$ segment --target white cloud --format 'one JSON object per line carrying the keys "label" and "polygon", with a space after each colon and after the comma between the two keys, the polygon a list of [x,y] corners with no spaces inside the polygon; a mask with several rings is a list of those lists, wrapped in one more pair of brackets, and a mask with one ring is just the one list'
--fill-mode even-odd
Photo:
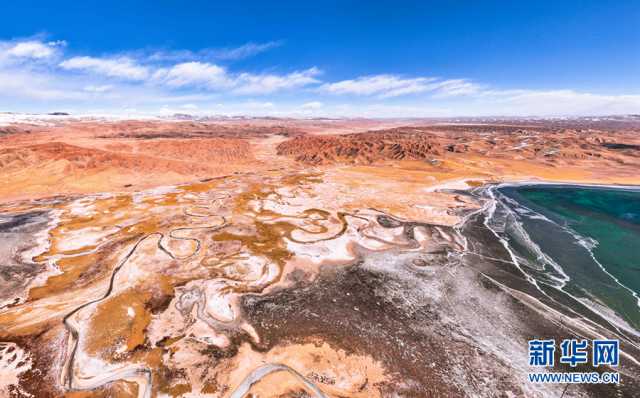
{"label": "white cloud", "polygon": [[384,74],[380,75],[365,76],[354,79],[325,84],[321,88],[323,91],[334,94],[376,95],[386,98],[409,94],[414,94],[424,92],[430,90],[429,82],[436,80],[435,78],[420,77],[416,78],[403,78],[393,75]]}
{"label": "white cloud", "polygon": [[41,66],[51,61],[57,57],[66,43],[62,41],[58,41],[44,42],[40,40],[30,39],[28,40],[0,41],[0,66],[24,65],[24,67]]}
{"label": "white cloud", "polygon": [[88,85],[84,87],[83,86],[83,90],[87,92],[98,93],[103,93],[109,91],[113,89],[113,85]]}
{"label": "white cloud", "polygon": [[[29,108],[82,108],[87,106],[118,111],[128,108],[157,112],[159,104],[170,104],[167,109],[182,111],[189,110],[200,114],[224,112],[229,114],[358,116],[381,117],[484,115],[526,116],[531,115],[595,115],[637,113],[640,108],[640,95],[632,93],[624,95],[611,95],[567,89],[546,90],[498,89],[466,79],[452,79],[418,76],[409,77],[391,74],[372,75],[337,81],[320,81],[321,71],[316,67],[284,73],[235,70],[200,58],[241,59],[274,48],[279,42],[256,44],[252,42],[233,49],[174,52],[176,56],[197,58],[188,60],[152,59],[143,50],[103,57],[77,56],[64,58],[66,42],[31,39],[0,41],[0,104],[3,110],[34,110]],[[309,93],[308,87],[313,87],[314,101],[299,103],[300,94]],[[337,104],[335,98],[344,94],[344,105]]]}
{"label": "white cloud", "polygon": [[214,89],[217,89],[230,86],[233,83],[228,78],[226,70],[222,67],[213,64],[198,62],[188,62],[175,65],[173,67],[159,70],[154,73],[154,80],[158,81],[173,87],[196,86],[203,86]]}
{"label": "white cloud", "polygon": [[16,70],[0,70],[0,98],[7,97],[11,99],[22,98],[37,100],[39,101],[44,100],[50,101],[59,100],[81,100],[85,98],[86,94],[75,88],[57,81],[54,76],[34,73],[30,71]]}
{"label": "white cloud", "polygon": [[359,77],[355,79],[345,80],[333,83],[328,83],[321,86],[320,90],[332,94],[350,94],[364,96],[375,96],[380,99],[390,98],[413,94],[418,94],[428,92],[434,92],[434,95],[442,97],[451,96],[468,95],[476,93],[480,90],[480,86],[465,79],[460,79],[442,80],[432,77],[426,77],[404,78],[394,75],[386,74],[376,75]]}
{"label": "white cloud", "polygon": [[606,95],[568,90],[488,90],[478,94],[478,101],[482,102],[485,114],[514,115],[597,115],[636,113],[640,107],[640,95]]}
{"label": "white cloud", "polygon": [[238,47],[211,51],[213,57],[222,60],[237,60],[247,58],[280,46],[282,45],[282,41],[272,41],[264,43],[254,43],[250,42]]}
{"label": "white cloud", "polygon": [[207,62],[216,60],[219,61],[233,61],[248,58],[281,46],[284,42],[280,41],[271,41],[263,43],[256,43],[250,42],[237,47],[221,48],[206,48],[198,51],[184,50],[164,50],[156,51],[146,57],[148,60],[154,62],[160,61],[169,62],[183,62],[192,61]]}
{"label": "white cloud", "polygon": [[464,79],[453,79],[449,80],[446,80],[436,83],[433,88],[436,92],[433,96],[440,97],[446,97],[457,96],[472,95],[480,92],[481,86],[477,84]]}
{"label": "white cloud", "polygon": [[243,73],[237,76],[234,81],[235,87],[232,91],[237,94],[268,94],[277,91],[301,87],[320,82],[316,77],[322,72],[318,69],[313,67],[306,70],[293,72],[285,75],[265,74],[259,74]]}
{"label": "white cloud", "polygon": [[64,61],[59,64],[60,67],[67,70],[77,70],[110,77],[121,78],[131,80],[145,80],[149,75],[149,68],[140,65],[133,60],[127,57],[105,58],[99,58],[87,56],[77,56]]}
{"label": "white cloud", "polygon": [[173,87],[189,87],[202,89],[221,90],[225,89],[232,93],[242,95],[267,94],[282,90],[297,88],[318,82],[315,76],[321,72],[316,68],[312,68],[302,71],[298,71],[283,75],[243,73],[235,75],[230,73],[223,67],[214,64],[194,61],[178,64],[172,67],[160,69],[153,74],[153,81]]}
{"label": "white cloud", "polygon": [[19,42],[6,50],[7,55],[15,57],[24,58],[42,59],[50,57],[54,55],[57,49],[58,43],[56,42],[45,43],[38,41],[22,41],[24,42]]}
{"label": "white cloud", "polygon": [[321,102],[317,101],[311,101],[313,102],[308,102],[301,105],[301,108],[308,110],[315,110],[320,109],[325,105]]}

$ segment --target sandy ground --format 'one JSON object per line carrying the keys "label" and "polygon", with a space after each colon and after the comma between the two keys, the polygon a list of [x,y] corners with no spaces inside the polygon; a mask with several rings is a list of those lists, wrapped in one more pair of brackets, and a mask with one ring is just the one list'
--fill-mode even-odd
{"label": "sandy ground", "polygon": [[[507,257],[499,242],[468,220],[488,207],[484,198],[469,194],[468,188],[499,181],[536,180],[638,185],[637,135],[626,130],[584,133],[562,126],[402,127],[413,132],[397,130],[400,122],[256,120],[227,122],[85,122],[16,126],[0,139],[0,199],[0,282],[0,393],[18,397],[145,397],[440,396],[559,396],[565,387],[525,384],[527,337],[559,334],[557,321],[515,278],[502,277],[504,270],[495,265]],[[615,389],[574,387],[565,396],[632,395],[639,385],[637,365],[624,365],[625,382]],[[574,333],[582,327],[577,319],[565,332]]]}

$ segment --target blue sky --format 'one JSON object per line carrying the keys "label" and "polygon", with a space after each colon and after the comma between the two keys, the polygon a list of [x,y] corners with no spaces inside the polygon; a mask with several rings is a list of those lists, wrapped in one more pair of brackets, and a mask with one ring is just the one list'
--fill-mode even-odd
{"label": "blue sky", "polygon": [[3,4],[0,28],[0,111],[102,113],[129,115],[182,113],[205,114],[240,114],[290,116],[370,116],[549,115],[640,113],[640,4],[636,1],[470,1],[406,2],[400,1],[268,2],[156,1],[100,2],[96,1],[14,2]]}

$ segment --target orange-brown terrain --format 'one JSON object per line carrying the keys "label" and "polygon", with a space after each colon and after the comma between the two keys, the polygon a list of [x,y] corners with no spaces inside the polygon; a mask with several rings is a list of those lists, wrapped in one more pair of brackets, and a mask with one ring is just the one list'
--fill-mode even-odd
{"label": "orange-brown terrain", "polygon": [[[595,310],[570,311],[559,298],[535,289],[521,273],[496,235],[491,234],[482,220],[496,203],[479,189],[487,184],[530,180],[631,185],[640,183],[640,123],[634,121],[536,120],[467,121],[463,124],[439,120],[334,120],[244,119],[113,121],[80,119],[0,126],[0,387],[0,397],[326,397],[619,396],[634,396],[640,389],[640,334],[626,323],[613,321]],[[613,333],[622,341],[621,385],[565,385],[526,384],[527,339],[538,336],[578,336],[592,338]]]}
{"label": "orange-brown terrain", "polygon": [[635,166],[637,158],[637,152],[640,148],[640,139],[636,131],[620,132],[585,132],[573,129],[512,126],[454,125],[446,126],[404,127],[378,131],[340,135],[299,136],[281,143],[277,148],[279,155],[293,156],[296,161],[311,165],[343,163],[354,164],[371,164],[387,161],[413,160],[436,163],[446,159],[463,158],[485,158],[489,160],[502,160],[531,162],[541,166],[557,167],[574,166],[586,168],[600,162],[609,165]]}
{"label": "orange-brown terrain", "polygon": [[[85,121],[60,122],[53,125],[19,125],[0,127],[0,200],[51,196],[62,193],[86,193],[116,190],[133,190],[241,172],[265,170],[286,166],[370,165],[374,167],[390,161],[401,167],[411,161],[422,163],[408,168],[423,168],[442,176],[463,174],[490,179],[508,177],[611,182],[632,182],[636,179],[637,155],[640,139],[632,125],[619,130],[559,127],[534,125],[488,125],[482,124],[446,125],[409,121],[416,126],[387,128],[404,121],[387,122],[378,126],[369,121],[297,121],[277,120],[194,122],[125,121],[119,122]],[[616,168],[615,176],[601,172],[603,166]]]}

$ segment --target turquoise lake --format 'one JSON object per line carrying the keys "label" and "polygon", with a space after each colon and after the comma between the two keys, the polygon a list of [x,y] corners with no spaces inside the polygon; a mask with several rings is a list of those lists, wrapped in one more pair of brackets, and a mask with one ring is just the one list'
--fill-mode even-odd
{"label": "turquoise lake", "polygon": [[[640,331],[640,309],[638,299],[640,288],[640,189],[635,189],[558,185],[526,185],[499,188],[499,192],[512,200],[513,213],[531,240],[550,259],[562,269],[559,273],[551,266],[543,267],[544,271],[532,267],[531,274],[543,283],[563,283],[556,280],[566,279],[563,290],[575,297],[585,299],[612,310],[637,331]],[[540,263],[540,255],[529,254],[531,261]],[[514,247],[518,250],[518,240],[513,238]],[[519,210],[515,202],[525,208]],[[521,253],[532,253],[532,251],[521,250]],[[521,254],[525,259],[528,254]]]}

